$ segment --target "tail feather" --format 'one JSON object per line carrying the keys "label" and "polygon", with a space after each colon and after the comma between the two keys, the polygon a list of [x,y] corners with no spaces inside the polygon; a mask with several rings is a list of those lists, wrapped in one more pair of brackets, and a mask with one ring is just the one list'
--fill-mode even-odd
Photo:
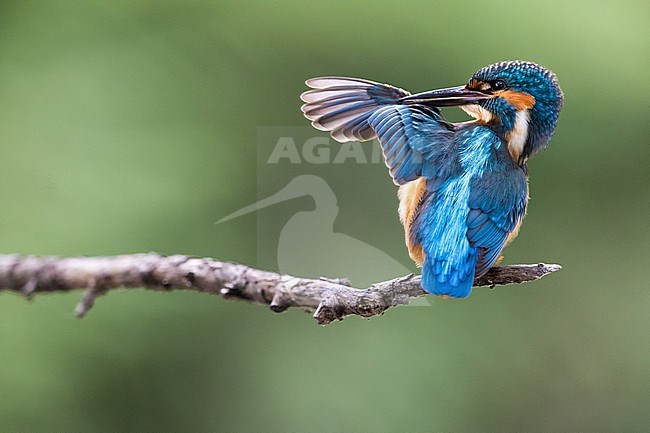
{"label": "tail feather", "polygon": [[422,287],[428,292],[437,295],[446,295],[456,298],[465,298],[469,296],[472,288],[475,275],[475,269],[477,258],[477,253],[474,248],[467,258],[463,266],[457,268],[447,269],[446,262],[439,260],[432,260],[428,257],[425,258],[422,268]]}

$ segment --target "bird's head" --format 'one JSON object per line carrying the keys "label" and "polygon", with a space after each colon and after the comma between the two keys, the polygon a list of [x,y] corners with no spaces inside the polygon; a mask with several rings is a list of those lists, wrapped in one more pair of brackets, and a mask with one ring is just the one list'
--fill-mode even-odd
{"label": "bird's head", "polygon": [[517,162],[522,163],[534,153],[546,146],[554,132],[562,105],[563,97],[556,75],[551,71],[535,63],[524,61],[504,61],[487,66],[476,72],[470,79],[467,85],[453,88],[421,93],[403,98],[405,103],[422,103],[435,106],[446,106],[457,105],[481,122],[486,124],[506,140],[511,155]]}

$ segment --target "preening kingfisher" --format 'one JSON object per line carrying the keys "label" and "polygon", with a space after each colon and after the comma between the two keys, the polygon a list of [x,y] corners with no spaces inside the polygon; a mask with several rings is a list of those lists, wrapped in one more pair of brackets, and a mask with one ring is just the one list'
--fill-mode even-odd
{"label": "preening kingfisher", "polygon": [[[502,250],[517,234],[525,213],[528,199],[528,158],[546,146],[554,132],[562,105],[563,97],[556,75],[538,64],[526,61],[504,61],[482,68],[474,74],[466,85],[414,94],[393,86],[362,79],[342,77],[321,77],[307,80],[306,84],[312,89],[301,94],[303,113],[316,129],[327,131],[339,142],[379,139],[385,162],[398,189],[400,219],[405,229],[406,244],[411,258],[422,268],[422,286],[426,291],[437,295],[463,298],[469,295],[475,277],[485,274],[500,258]],[[460,123],[449,122],[442,117],[440,107],[459,106],[476,120]]]}

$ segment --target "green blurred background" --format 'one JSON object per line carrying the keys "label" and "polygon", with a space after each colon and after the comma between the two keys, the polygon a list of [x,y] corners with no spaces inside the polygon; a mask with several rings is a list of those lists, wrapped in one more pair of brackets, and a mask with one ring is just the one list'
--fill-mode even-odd
{"label": "green blurred background", "polygon": [[[216,226],[214,221],[256,199],[256,133],[259,126],[304,126],[298,99],[306,78],[326,74],[361,76],[418,91],[463,83],[478,67],[503,59],[530,59],[555,70],[565,93],[564,111],[550,148],[530,162],[532,199],[521,235],[507,250],[508,263],[557,262],[565,269],[538,282],[489,290],[477,289],[467,301],[433,301],[431,308],[396,308],[373,320],[353,318],[322,328],[300,310],[273,315],[267,308],[189,293],[115,292],[101,299],[86,319],[79,321],[72,314],[80,293],[39,296],[32,303],[12,294],[0,294],[0,431],[170,431],[288,432],[293,431],[504,431],[645,431],[650,424],[650,288],[648,283],[650,190],[648,2],[505,2],[356,2],[344,1],[247,2],[205,1],[26,2],[2,1],[0,14],[0,252],[74,256],[143,252],[184,253],[256,264],[256,224],[254,215]],[[382,166],[370,182],[349,182],[349,191],[371,190],[382,211],[369,215],[345,211],[347,224],[336,229],[368,241],[410,267],[396,215],[395,189]],[[299,200],[284,207],[288,215],[310,204]],[[465,117],[453,110],[448,116],[456,121]]]}

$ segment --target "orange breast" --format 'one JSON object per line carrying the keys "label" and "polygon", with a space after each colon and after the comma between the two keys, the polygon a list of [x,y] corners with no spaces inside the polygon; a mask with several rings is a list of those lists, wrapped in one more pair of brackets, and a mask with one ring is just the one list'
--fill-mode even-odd
{"label": "orange breast", "polygon": [[420,178],[400,186],[398,193],[399,202],[399,216],[405,230],[405,238],[410,257],[415,261],[418,266],[421,266],[424,259],[424,253],[421,245],[416,245],[411,242],[410,230],[415,216],[420,205],[426,189],[426,179]]}

